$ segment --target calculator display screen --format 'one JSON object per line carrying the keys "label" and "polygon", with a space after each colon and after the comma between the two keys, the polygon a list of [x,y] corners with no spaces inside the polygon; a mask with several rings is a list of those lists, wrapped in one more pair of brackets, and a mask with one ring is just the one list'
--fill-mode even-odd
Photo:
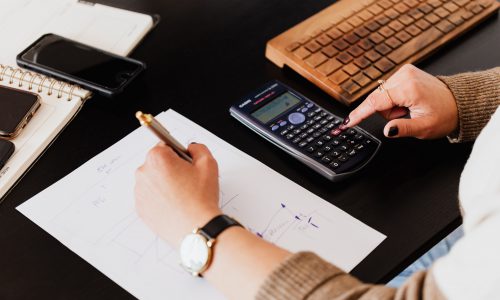
{"label": "calculator display screen", "polygon": [[286,92],[265,105],[254,112],[251,115],[263,123],[267,123],[268,122],[297,104],[301,101],[300,99],[288,92]]}

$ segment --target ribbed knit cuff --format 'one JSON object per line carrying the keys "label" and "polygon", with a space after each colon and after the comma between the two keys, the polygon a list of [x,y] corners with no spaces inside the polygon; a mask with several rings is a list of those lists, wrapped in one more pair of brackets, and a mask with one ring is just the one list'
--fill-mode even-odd
{"label": "ribbed knit cuff", "polygon": [[457,131],[448,137],[451,143],[471,141],[476,138],[487,123],[500,104],[500,68],[495,68],[487,71],[465,73],[452,76],[438,76],[451,90],[456,100],[458,109],[459,119],[459,127]]}
{"label": "ribbed knit cuff", "polygon": [[[348,274],[338,268],[327,262],[311,252],[301,252],[294,255],[282,263],[266,280],[258,292],[256,299],[305,299],[313,291],[326,282],[334,277]],[[359,285],[360,282],[353,278]]]}

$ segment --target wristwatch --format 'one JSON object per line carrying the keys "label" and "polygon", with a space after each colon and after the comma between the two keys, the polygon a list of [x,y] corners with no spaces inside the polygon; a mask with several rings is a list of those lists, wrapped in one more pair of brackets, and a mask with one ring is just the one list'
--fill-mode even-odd
{"label": "wristwatch", "polygon": [[213,254],[213,246],[218,235],[228,228],[234,226],[239,226],[243,227],[241,224],[232,218],[226,215],[218,215],[211,220],[203,227],[194,229],[192,233],[186,236],[183,240],[181,244],[180,250],[181,264],[183,268],[194,276],[200,276],[206,270],[207,270],[211,262]]}

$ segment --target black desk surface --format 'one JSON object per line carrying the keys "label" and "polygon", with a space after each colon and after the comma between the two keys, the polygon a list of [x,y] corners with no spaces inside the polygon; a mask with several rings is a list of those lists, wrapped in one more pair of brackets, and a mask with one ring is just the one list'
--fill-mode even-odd
{"label": "black desk surface", "polygon": [[[131,56],[149,64],[146,73],[119,98],[111,100],[96,96],[87,102],[83,110],[0,206],[0,299],[132,298],[132,296],[15,210],[15,207],[58,180],[138,127],[134,114],[138,108],[155,114],[172,108],[299,184],[386,235],[387,239],[351,272],[366,281],[386,282],[460,223],[457,196],[459,178],[472,145],[450,145],[445,140],[423,141],[411,139],[389,140],[382,138],[381,133],[384,123],[380,117],[373,117],[364,123],[364,127],[381,138],[384,144],[380,153],[362,174],[342,183],[332,184],[238,123],[229,116],[228,109],[231,103],[268,80],[280,79],[342,117],[350,110],[334,101],[316,87],[289,70],[281,70],[264,58],[266,41],[333,2],[324,0],[251,0],[184,1],[162,0],[101,1],[119,7],[160,14],[163,20]],[[432,74],[448,74],[494,67],[500,62],[500,21],[495,17],[444,48],[419,66]]]}

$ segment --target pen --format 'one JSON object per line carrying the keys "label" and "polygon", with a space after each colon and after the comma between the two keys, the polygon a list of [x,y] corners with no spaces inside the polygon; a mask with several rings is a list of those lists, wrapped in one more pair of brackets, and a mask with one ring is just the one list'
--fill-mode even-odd
{"label": "pen", "polygon": [[180,157],[191,163],[192,163],[192,159],[187,150],[183,145],[178,142],[175,138],[171,136],[168,130],[163,126],[150,114],[145,114],[140,111],[136,112],[136,118],[140,121],[141,125],[142,125],[148,128],[161,140],[167,145],[171,147]]}

